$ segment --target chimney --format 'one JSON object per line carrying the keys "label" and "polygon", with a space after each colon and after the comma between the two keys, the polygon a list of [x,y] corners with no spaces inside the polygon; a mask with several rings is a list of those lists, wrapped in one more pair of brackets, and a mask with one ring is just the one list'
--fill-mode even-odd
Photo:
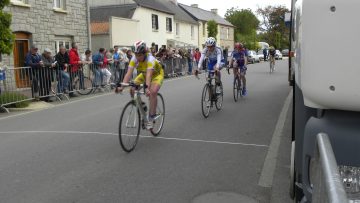
{"label": "chimney", "polygon": [[215,14],[218,14],[218,9],[211,9],[211,12]]}
{"label": "chimney", "polygon": [[198,4],[191,4],[191,7],[198,8]]}

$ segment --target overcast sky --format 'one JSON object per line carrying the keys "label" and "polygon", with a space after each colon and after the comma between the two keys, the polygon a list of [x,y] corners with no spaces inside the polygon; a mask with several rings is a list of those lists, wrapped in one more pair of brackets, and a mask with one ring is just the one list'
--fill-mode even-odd
{"label": "overcast sky", "polygon": [[185,4],[190,6],[192,4],[198,4],[200,9],[201,8],[207,10],[214,9],[212,8],[217,8],[218,10],[218,14],[223,17],[227,10],[231,8],[232,7],[237,7],[240,9],[245,9],[249,8],[253,10],[255,14],[255,12],[258,7],[264,7],[270,5],[283,5],[290,9],[291,5],[291,0],[178,0],[178,4],[179,3]]}

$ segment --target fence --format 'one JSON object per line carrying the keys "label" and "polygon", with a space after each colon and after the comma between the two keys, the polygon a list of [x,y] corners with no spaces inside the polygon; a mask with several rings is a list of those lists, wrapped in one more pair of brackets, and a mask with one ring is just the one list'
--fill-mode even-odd
{"label": "fence", "polygon": [[333,150],[331,144],[327,135],[321,133],[317,135],[317,144],[315,152],[315,162],[313,170],[314,174],[313,183],[313,188],[312,202],[321,203],[345,203],[349,202],[349,201],[346,195],[343,183],[340,178],[340,176],[337,164]]}
{"label": "fence", "polygon": [[[72,95],[77,94],[84,95],[96,92],[97,89],[104,91],[111,90],[111,84],[123,79],[126,72],[125,66],[118,66],[110,65],[104,68],[100,68],[92,64],[90,65],[84,65],[77,70],[72,67],[68,67],[66,71],[57,67],[42,67],[36,68],[26,67],[6,68],[0,69],[0,108],[7,110],[6,108],[10,105],[33,100],[39,100],[50,101],[52,97],[59,101],[60,101],[69,99],[67,94]],[[191,72],[189,65],[193,67],[195,66],[193,61],[190,65],[187,59],[181,58],[175,58],[171,59],[167,59],[162,61],[165,77],[166,78],[176,77],[186,75],[187,72]]]}

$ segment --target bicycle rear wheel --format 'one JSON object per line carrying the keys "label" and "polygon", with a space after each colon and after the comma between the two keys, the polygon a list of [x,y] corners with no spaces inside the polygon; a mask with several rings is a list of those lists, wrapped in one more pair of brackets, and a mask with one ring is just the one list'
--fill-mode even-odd
{"label": "bicycle rear wheel", "polygon": [[80,84],[80,80],[78,79],[76,80],[74,84],[74,88],[77,92],[78,93],[81,95],[87,95],[91,93],[92,91],[92,82],[88,77],[84,77],[84,81],[83,88]]}
{"label": "bicycle rear wheel", "polygon": [[234,78],[233,87],[233,91],[234,101],[237,102],[238,100],[239,94],[239,90],[240,84],[239,86],[239,81],[238,77],[236,77]]}
{"label": "bicycle rear wheel", "polygon": [[161,94],[159,93],[158,92],[157,99],[156,116],[153,123],[153,127],[150,131],[153,136],[157,136],[161,131],[163,127],[165,116],[165,105],[164,100]]}
{"label": "bicycle rear wheel", "polygon": [[274,65],[272,61],[270,61],[270,73],[272,73],[274,69],[273,70]]}
{"label": "bicycle rear wheel", "polygon": [[206,83],[203,89],[202,96],[201,106],[202,108],[202,113],[205,118],[207,118],[209,116],[211,105],[211,95],[209,93],[209,85],[207,84]]}
{"label": "bicycle rear wheel", "polygon": [[216,100],[215,105],[217,110],[220,110],[222,108],[223,102],[223,89],[222,82],[218,83],[220,84],[216,84],[215,89],[216,90],[220,91],[220,93],[216,93],[216,92],[215,90],[216,96]]}
{"label": "bicycle rear wheel", "polygon": [[123,150],[127,152],[131,152],[135,147],[138,141],[140,133],[140,113],[136,105],[133,101],[129,101],[126,105],[123,110],[120,118],[119,127],[119,136],[120,144]]}

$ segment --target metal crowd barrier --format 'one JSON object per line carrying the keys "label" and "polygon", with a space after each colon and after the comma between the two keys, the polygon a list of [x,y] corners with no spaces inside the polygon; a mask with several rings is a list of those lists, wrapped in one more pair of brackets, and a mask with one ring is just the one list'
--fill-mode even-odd
{"label": "metal crowd barrier", "polygon": [[338,169],[338,167],[332,147],[327,134],[321,133],[317,135],[317,144],[315,152],[315,159],[313,171],[315,173],[313,177],[313,189],[312,202],[317,203],[345,203],[349,202],[348,198],[347,198],[343,183],[342,183]]}
{"label": "metal crowd barrier", "polygon": [[[62,100],[69,100],[67,94],[77,94],[84,95],[96,92],[97,89],[103,89],[106,78],[104,78],[104,70],[93,64],[88,64],[80,67],[78,71],[72,72],[70,65],[67,69],[67,71],[60,70],[59,67],[51,68],[41,67],[43,68],[19,67],[14,68],[12,67],[4,69],[0,67],[0,108],[7,110],[6,108],[10,105],[25,101],[38,100],[43,100],[48,101],[48,99],[61,101]],[[173,58],[162,61],[164,67],[165,77],[177,77],[185,75],[189,70],[188,58]],[[111,83],[116,83],[118,80],[122,80],[127,71],[123,63],[121,66],[110,65],[106,67],[111,74]],[[112,88],[110,84],[107,84],[105,90],[109,90]],[[194,69],[195,65],[192,61],[193,65],[192,65]]]}

